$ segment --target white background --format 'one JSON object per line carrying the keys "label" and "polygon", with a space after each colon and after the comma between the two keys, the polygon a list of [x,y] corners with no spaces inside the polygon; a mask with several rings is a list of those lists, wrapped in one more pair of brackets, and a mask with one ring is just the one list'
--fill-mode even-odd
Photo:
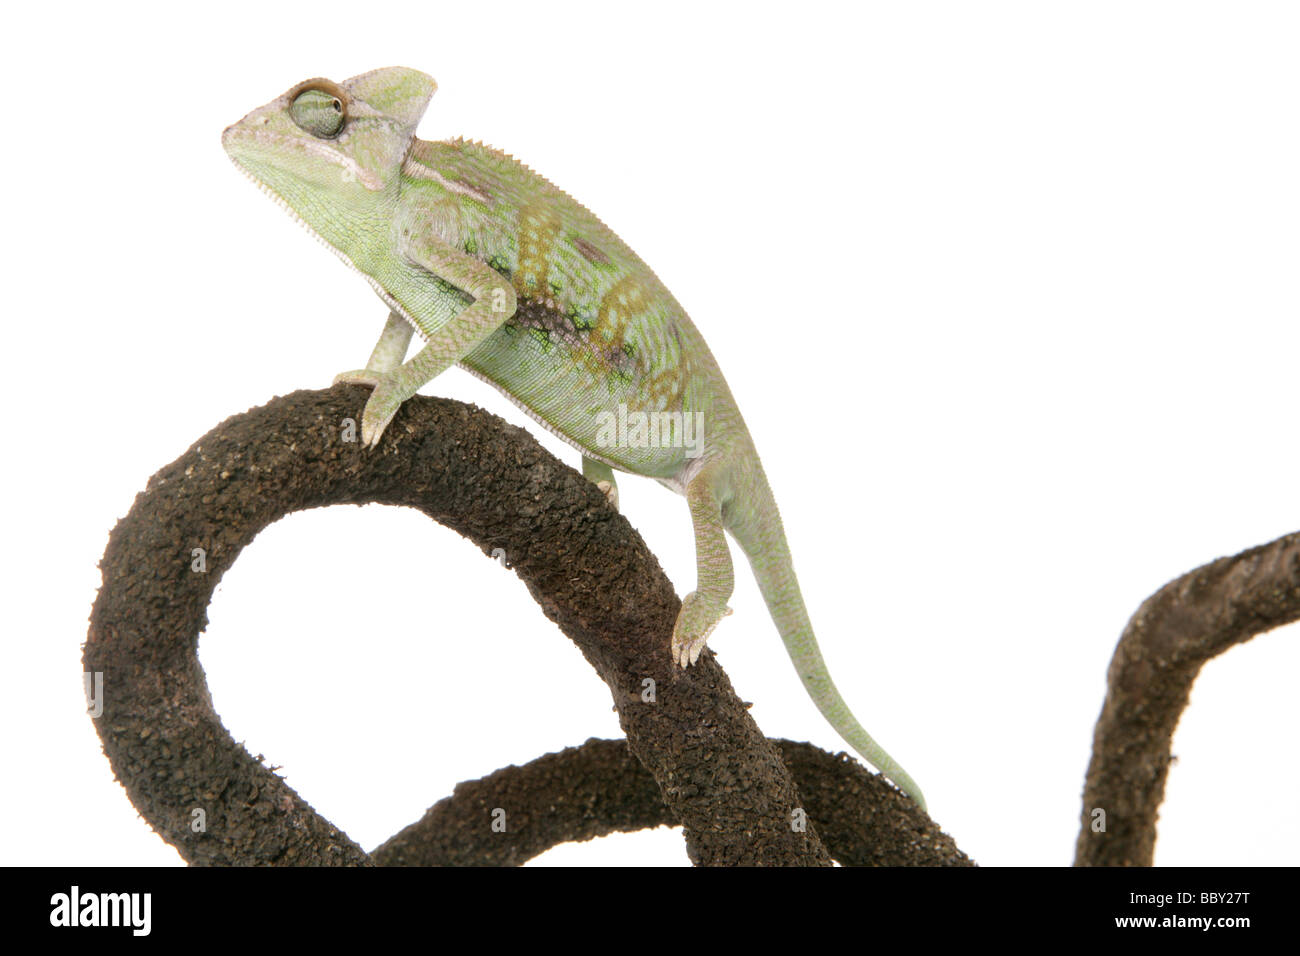
{"label": "white background", "polygon": [[[80,652],[107,534],[149,477],[225,417],[363,363],[386,315],[373,293],[237,173],[219,146],[221,129],[302,79],[403,64],[439,79],[421,136],[480,138],[519,157],[597,211],[670,286],[709,341],[747,418],[780,503],[808,605],[833,674],[863,723],[924,787],[934,816],[982,865],[1066,865],[1072,858],[1082,783],[1113,643],[1139,602],[1177,574],[1300,528],[1296,371],[1300,356],[1299,16],[1294,5],[1257,3],[525,4],[417,3],[87,7],[6,14],[4,308],[11,437],[5,444],[3,578],[5,863],[177,864],[180,858],[140,820],[111,775],[82,702]],[[297,514],[265,531],[219,585],[200,651],[219,711],[232,733],[366,848],[379,844],[463,780],[619,729],[606,688],[510,573],[418,513],[370,506]],[[1294,739],[1300,635],[1293,626],[1235,649],[1205,669],[1178,734],[1156,856],[1159,864],[1290,864],[1300,843]],[[843,749],[803,693],[738,551],[736,610],[710,641],[764,732]],[[685,502],[647,479],[622,478],[623,507],[683,594],[693,586],[693,549]],[[553,850],[542,864],[684,864],[680,831],[664,830]],[[578,459],[488,387],[455,369],[424,390],[476,403],[528,427],[569,463]],[[324,588],[343,569],[349,590]]]}

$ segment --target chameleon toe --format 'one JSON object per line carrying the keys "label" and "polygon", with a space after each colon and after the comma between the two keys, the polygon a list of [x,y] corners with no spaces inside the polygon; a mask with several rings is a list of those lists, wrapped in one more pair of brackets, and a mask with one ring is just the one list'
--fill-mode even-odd
{"label": "chameleon toe", "polygon": [[333,378],[332,385],[345,384],[368,386],[376,386],[379,381],[379,373],[365,369],[361,369],[339,373]]}

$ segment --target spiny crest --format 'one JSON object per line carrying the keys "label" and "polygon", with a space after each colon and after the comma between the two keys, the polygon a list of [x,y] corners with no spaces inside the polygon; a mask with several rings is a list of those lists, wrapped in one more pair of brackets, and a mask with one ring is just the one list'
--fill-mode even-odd
{"label": "spiny crest", "polygon": [[503,159],[508,160],[526,171],[535,175],[540,175],[530,166],[509,153],[478,140],[465,139],[464,136],[442,141],[449,145],[458,147],[463,146],[468,146],[476,148]]}

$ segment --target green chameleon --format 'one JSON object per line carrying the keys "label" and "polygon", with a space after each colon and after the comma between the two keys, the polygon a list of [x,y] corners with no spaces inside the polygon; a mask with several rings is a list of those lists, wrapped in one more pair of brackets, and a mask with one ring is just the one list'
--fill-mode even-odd
{"label": "green chameleon", "polygon": [[[523,164],[478,142],[419,140],[414,131],[437,86],[432,78],[412,69],[386,67],[341,82],[308,79],[223,131],[223,145],[238,167],[371,284],[391,313],[365,369],[340,374],[334,381],[373,386],[360,422],[362,446],[374,447],[403,402],[447,368],[457,364],[499,389],[532,417],[582,453],[584,474],[618,505],[613,469],[651,477],[687,497],[697,551],[697,588],[685,597],[673,631],[670,653],[682,667],[695,662],[727,608],[735,580],[724,529],[745,551],[783,641],[807,691],[826,719],[854,749],[924,807],[921,790],[856,721],[827,673],[802,599],[777,507],[745,424],[713,356],[682,307],[644,262],[591,212]],[[427,343],[410,360],[404,361],[414,331]]]}

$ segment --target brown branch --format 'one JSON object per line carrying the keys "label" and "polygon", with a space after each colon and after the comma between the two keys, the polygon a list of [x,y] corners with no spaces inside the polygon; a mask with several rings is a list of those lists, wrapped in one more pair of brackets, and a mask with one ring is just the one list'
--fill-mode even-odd
{"label": "brown branch", "polygon": [[[376,451],[342,439],[341,421],[358,417],[368,391],[341,385],[327,391],[297,392],[225,421],[154,477],[110,536],[83,659],[86,672],[103,674],[103,713],[94,721],[114,771],[143,817],[190,862],[204,864],[367,864],[367,855],[229,737],[214,711],[197,658],[197,637],[206,625],[206,607],[221,576],[261,529],[292,511],[334,504],[376,502],[413,507],[470,538],[486,553],[501,547],[544,611],[573,640],[611,689],[630,748],[656,781],[661,798],[685,830],[689,858],[703,864],[826,864],[828,857],[812,826],[802,833],[790,826],[791,813],[802,805],[786,767],[751,719],[710,652],[685,672],[671,665],[667,644],[680,601],[642,540],[591,484],[543,450],[527,433],[477,409],[451,401],[419,397],[406,402]],[[897,843],[896,860],[948,862],[937,827],[912,803],[882,784],[868,792],[880,841]],[[646,678],[656,684],[655,702],[640,699]],[[908,854],[919,842],[937,848],[932,854]],[[191,569],[199,548],[207,570]]]}
{"label": "brown branch", "polygon": [[[1194,681],[1205,661],[1263,632],[1300,619],[1300,536],[1298,532],[1232,557],[1219,559],[1176,579],[1147,599],[1127,624],[1109,667],[1107,697],[1096,727],[1092,757],[1087,775],[1075,866],[1150,866],[1154,852],[1157,810],[1163,798],[1171,752],[1171,740]],[[1104,811],[1105,831],[1094,830],[1094,812]]]}
{"label": "brown branch", "polygon": [[[432,806],[422,817],[372,852],[376,864],[385,866],[518,865],[561,843],[582,841],[619,832],[632,832],[677,822],[662,799],[653,778],[631,754],[623,740],[592,739],[580,746],[544,756],[523,766],[506,767],[482,779],[458,784],[453,795]],[[834,755],[806,743],[773,739],[805,802],[805,809],[832,858],[846,866],[973,866],[947,834],[937,834],[910,814],[900,813],[889,785],[846,755]],[[491,833],[482,823],[495,807],[510,806],[510,835]],[[898,839],[910,829],[912,840]]]}

